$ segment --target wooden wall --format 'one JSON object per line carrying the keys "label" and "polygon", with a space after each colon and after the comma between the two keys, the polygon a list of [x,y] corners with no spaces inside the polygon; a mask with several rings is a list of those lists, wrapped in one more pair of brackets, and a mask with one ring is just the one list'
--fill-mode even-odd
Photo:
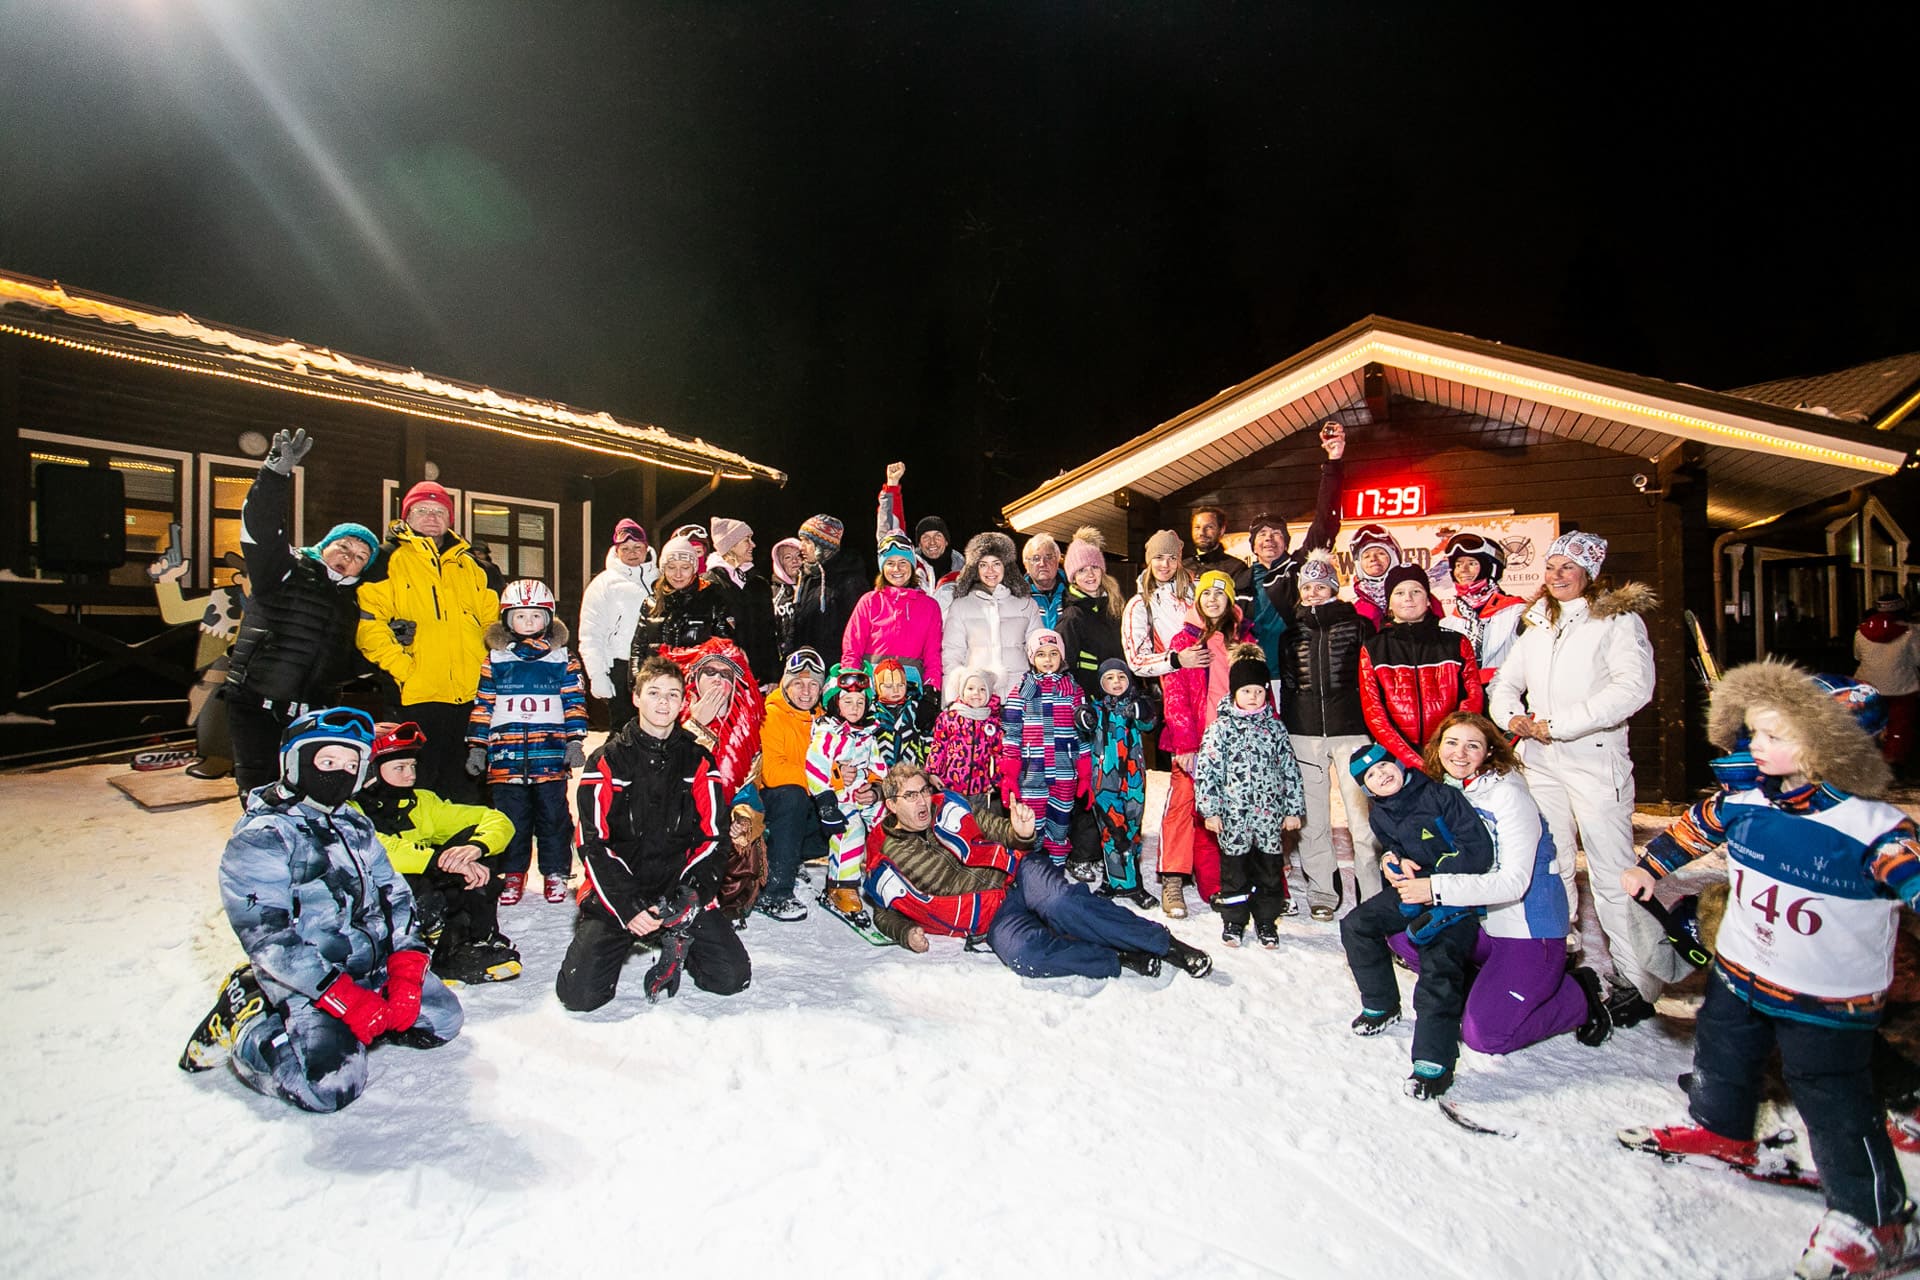
{"label": "wooden wall", "polygon": [[[1614,583],[1639,580],[1661,591],[1668,604],[1646,618],[1656,653],[1656,699],[1629,726],[1641,800],[1681,800],[1705,771],[1700,725],[1704,704],[1691,674],[1682,610],[1687,602],[1699,609],[1701,585],[1710,599],[1712,535],[1705,522],[1705,483],[1694,481],[1682,450],[1660,463],[1418,402],[1395,400],[1387,420],[1348,426],[1345,482],[1350,489],[1422,481],[1428,485],[1428,510],[1438,513],[1512,509],[1516,513],[1558,512],[1562,531],[1578,528],[1601,534],[1610,542],[1606,574]],[[1323,454],[1314,434],[1302,432],[1161,501],[1158,522],[1186,534],[1194,507],[1217,504],[1227,512],[1229,531],[1244,531],[1250,518],[1268,510],[1285,516],[1297,540],[1310,521]],[[1675,473],[1686,476],[1663,497],[1641,495],[1631,484],[1636,472],[1654,477],[1654,489]],[[1129,532],[1144,541],[1140,520]]]}
{"label": "wooden wall", "polygon": [[[21,338],[2,338],[14,376],[7,402],[14,429],[39,431],[203,454],[241,457],[237,441],[241,433],[304,426],[317,440],[305,464],[304,533],[311,540],[339,521],[354,520],[383,532],[382,480],[397,479],[403,489],[420,475],[408,472],[410,432],[414,465],[428,458],[439,466],[439,482],[450,488],[558,503],[557,550],[562,613],[572,616],[582,591],[582,500],[591,494],[591,478],[631,468],[633,463],[587,451],[411,417],[380,409],[275,391],[233,381],[74,352]],[[25,504],[5,514],[7,560],[14,561],[26,536]],[[190,516],[197,521],[197,467]],[[592,571],[599,572],[601,556],[594,555]]]}

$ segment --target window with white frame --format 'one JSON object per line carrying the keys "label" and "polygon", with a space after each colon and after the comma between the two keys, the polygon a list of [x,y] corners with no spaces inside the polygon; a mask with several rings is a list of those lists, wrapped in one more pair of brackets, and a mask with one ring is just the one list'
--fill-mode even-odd
{"label": "window with white frame", "polygon": [[[16,464],[26,467],[29,496],[29,571],[38,576],[39,513],[37,475],[42,466],[77,466],[110,469],[120,474],[124,485],[127,560],[107,575],[111,585],[147,586],[146,566],[168,549],[170,524],[188,525],[189,454],[118,442],[25,430],[20,432],[21,456]],[[183,555],[191,543],[184,531]]]}

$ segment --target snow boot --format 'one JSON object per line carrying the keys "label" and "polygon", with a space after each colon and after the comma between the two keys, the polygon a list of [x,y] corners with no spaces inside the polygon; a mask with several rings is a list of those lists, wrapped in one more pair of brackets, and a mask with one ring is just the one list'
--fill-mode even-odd
{"label": "snow boot", "polygon": [[525,889],[526,873],[505,873],[503,877],[503,885],[497,905],[506,906],[514,905],[521,901]]}
{"label": "snow boot", "polygon": [[1100,881],[1103,873],[1101,864],[1093,861],[1070,861],[1065,868],[1069,878],[1077,882],[1092,885]]}
{"label": "snow boot", "polygon": [[1161,971],[1162,965],[1161,957],[1140,951],[1123,950],[1118,953],[1118,962],[1123,969],[1134,972],[1146,977],[1157,977]]}
{"label": "snow boot", "polygon": [[1588,1013],[1587,1019],[1575,1032],[1578,1043],[1596,1048],[1610,1038],[1613,1028],[1612,1018],[1603,994],[1600,979],[1590,968],[1575,965],[1570,971],[1570,975],[1581,988],[1586,997]]}
{"label": "snow boot", "polygon": [[1223,926],[1222,933],[1222,941],[1226,946],[1237,949],[1243,945],[1245,930],[1245,924],[1234,925],[1230,923]]}
{"label": "snow boot", "polygon": [[1319,923],[1328,923],[1335,920],[1337,912],[1337,907],[1322,905],[1318,905],[1310,908],[1310,915],[1312,920]]}
{"label": "snow boot", "polygon": [[803,920],[808,916],[807,908],[791,895],[764,894],[754,908],[774,921],[786,923]]}
{"label": "snow boot", "polygon": [[1256,937],[1262,947],[1268,950],[1275,950],[1279,945],[1279,936],[1276,921],[1256,922],[1255,927]]}
{"label": "snow boot", "polygon": [[1913,1222],[1914,1205],[1909,1200],[1896,1220],[1875,1228],[1836,1209],[1829,1209],[1817,1224],[1793,1274],[1800,1280],[1841,1280],[1848,1277],[1871,1277],[1907,1273],[1901,1264],[1920,1259],[1920,1231]]}
{"label": "snow boot", "polygon": [[1605,1001],[1612,1024],[1615,1029],[1627,1029],[1656,1014],[1655,1008],[1633,987],[1615,985]]}
{"label": "snow boot", "polygon": [[558,904],[566,901],[568,894],[567,877],[559,874],[549,874],[544,877],[543,896],[548,903]]}
{"label": "snow boot", "polygon": [[1093,889],[1097,895],[1118,902],[1126,903],[1144,910],[1150,910],[1159,905],[1158,900],[1142,887],[1120,888],[1107,884],[1103,884]]}
{"label": "snow boot", "polygon": [[828,906],[845,916],[856,916],[864,913],[864,905],[857,885],[850,884],[836,884],[828,888],[824,896]]}
{"label": "snow boot", "polygon": [[1188,974],[1197,979],[1206,977],[1212,970],[1213,962],[1206,953],[1170,935],[1169,940],[1169,950],[1165,959],[1181,968]]}
{"label": "snow boot", "polygon": [[1160,877],[1160,898],[1162,910],[1169,918],[1184,919],[1188,914],[1184,896],[1183,878],[1176,874],[1167,874]]}
{"label": "snow boot", "polygon": [[1433,1100],[1443,1095],[1450,1089],[1455,1077],[1453,1068],[1422,1060],[1414,1062],[1414,1069],[1405,1082],[1404,1089],[1408,1096],[1418,1100]]}
{"label": "snow boot", "polygon": [[451,948],[447,954],[435,957],[432,968],[445,982],[469,985],[513,980],[522,973],[520,955],[507,939],[495,933],[489,938],[470,942]]}
{"label": "snow boot", "polygon": [[249,962],[236,968],[223,983],[213,1007],[193,1033],[178,1063],[183,1072],[201,1072],[218,1066],[229,1058],[234,1041],[242,1027],[265,1010],[266,1001]]}
{"label": "snow boot", "polygon": [[1286,918],[1297,917],[1300,913],[1299,900],[1290,894],[1283,898],[1278,915]]}
{"label": "snow boot", "polygon": [[1376,1011],[1364,1009],[1355,1017],[1350,1025],[1355,1035],[1370,1037],[1379,1034],[1387,1028],[1400,1020],[1401,1011],[1396,1008],[1388,1011]]}

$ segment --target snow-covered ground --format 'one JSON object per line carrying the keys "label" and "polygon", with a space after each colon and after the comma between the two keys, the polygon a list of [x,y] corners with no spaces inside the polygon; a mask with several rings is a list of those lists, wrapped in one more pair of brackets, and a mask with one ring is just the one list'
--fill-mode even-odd
{"label": "snow-covered ground", "polygon": [[1411,1264],[1430,1277],[1662,1277],[1785,1273],[1821,1208],[1817,1197],[1621,1151],[1615,1128],[1683,1116],[1674,1077],[1690,1063],[1685,1026],[1642,1024],[1595,1051],[1563,1038],[1503,1059],[1465,1053],[1454,1096],[1471,1115],[1518,1132],[1514,1140],[1468,1134],[1402,1093],[1411,1028],[1362,1041],[1346,1030],[1357,1005],[1333,926],[1283,923],[1281,950],[1225,952],[1204,909],[1175,928],[1219,959],[1214,975],[1090,983],[1022,981],[993,959],[940,939],[926,957],[870,947],[825,915],[784,927],[757,916],[744,936],[756,969],[750,990],[726,1000],[693,990],[653,1008],[638,995],[640,960],[614,1004],[590,1017],[563,1013],[551,990],[572,912],[531,898],[502,914],[528,965],[520,981],[463,992],[468,1020],[461,1038],[438,1051],[376,1050],[367,1094],[339,1116],[312,1116],[250,1094],[224,1071],[185,1076],[174,1059],[239,953],[218,906],[214,870],[237,804],[145,814],[90,768],[0,777],[0,809],[10,833],[0,921],[12,957],[0,977],[6,1105],[0,1109],[0,1259],[20,1276],[452,1276],[620,1274],[695,1276],[1371,1276]]}

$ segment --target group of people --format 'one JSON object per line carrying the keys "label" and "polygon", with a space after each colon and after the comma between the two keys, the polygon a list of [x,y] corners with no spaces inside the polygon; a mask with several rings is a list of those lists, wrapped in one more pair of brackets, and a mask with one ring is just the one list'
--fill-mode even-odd
{"label": "group of people", "polygon": [[[1145,914],[1186,917],[1190,885],[1216,910],[1225,946],[1279,946],[1278,920],[1297,913],[1338,928],[1360,998],[1354,1033],[1377,1035],[1402,1013],[1395,959],[1416,974],[1410,1095],[1436,1098],[1452,1085],[1460,1045],[1502,1054],[1565,1032],[1592,1046],[1649,1015],[1662,987],[1691,971],[1659,921],[1634,902],[1680,854],[1635,851],[1628,720],[1654,692],[1645,587],[1605,585],[1606,540],[1570,530],[1547,549],[1544,588],[1531,602],[1502,592],[1505,552],[1490,536],[1454,530],[1423,564],[1378,524],[1353,534],[1348,600],[1331,550],[1339,525],[1344,433],[1330,422],[1313,521],[1297,547],[1279,516],[1250,520],[1248,562],[1227,553],[1223,510],[1194,512],[1190,549],[1173,529],[1151,536],[1135,594],[1124,596],[1095,529],[1015,543],[990,530],[958,547],[938,516],[906,526],[901,464],[890,466],[876,504],[874,578],[833,515],[811,516],[756,568],[757,533],[741,518],[678,528],[656,552],[639,523],[624,519],[581,605],[577,650],[544,583],[507,582],[450,527],[452,502],[431,482],[410,489],[386,540],[345,524],[305,551],[289,547],[288,474],[311,444],[301,432],[277,436],[243,514],[249,593],[224,684],[245,811],[222,863],[222,893],[250,961],[228,981],[182,1065],[227,1061],[250,1086],[314,1110],[336,1110],[364,1085],[364,1049],[382,1036],[428,1046],[459,1030],[459,1000],[441,983],[500,980],[521,971],[496,910],[519,899],[536,842],[546,899],[577,902],[574,934],[555,984],[568,1010],[607,1004],[633,951],[650,953],[645,995],[745,990],[752,969],[740,932],[750,911],[777,923],[805,919],[806,864],[825,866],[816,903],[876,940],[924,952],[930,935],[965,937],[1027,977],[1209,971],[1212,959]],[[1735,1143],[1751,1137],[1751,1098],[1730,1083],[1728,1063],[1761,1042],[1753,1020],[1800,1016],[1754,997],[1828,1000],[1806,966],[1728,947],[1720,963],[1747,1021],[1695,1091],[1695,1116]],[[1882,804],[1839,826],[1866,851],[1872,883],[1906,897],[1914,829]],[[1834,788],[1807,757],[1779,774],[1755,746],[1763,780],[1744,803],[1798,816]],[[355,651],[388,675],[395,691],[390,722],[328,705]],[[1876,1164],[1863,1192],[1834,1203],[1871,1235],[1912,1216],[1897,1176]],[[1582,847],[1616,982],[1611,992],[1579,956],[1574,849]],[[1142,860],[1147,768],[1157,750],[1171,773],[1151,894]],[[1724,797],[1681,823],[1688,856],[1728,838]],[[1352,840],[1358,899],[1344,915],[1334,842],[1334,792]],[[1848,1018],[1861,1014],[1877,938],[1850,959]],[[604,701],[612,731],[597,752],[585,753],[589,699]]]}

